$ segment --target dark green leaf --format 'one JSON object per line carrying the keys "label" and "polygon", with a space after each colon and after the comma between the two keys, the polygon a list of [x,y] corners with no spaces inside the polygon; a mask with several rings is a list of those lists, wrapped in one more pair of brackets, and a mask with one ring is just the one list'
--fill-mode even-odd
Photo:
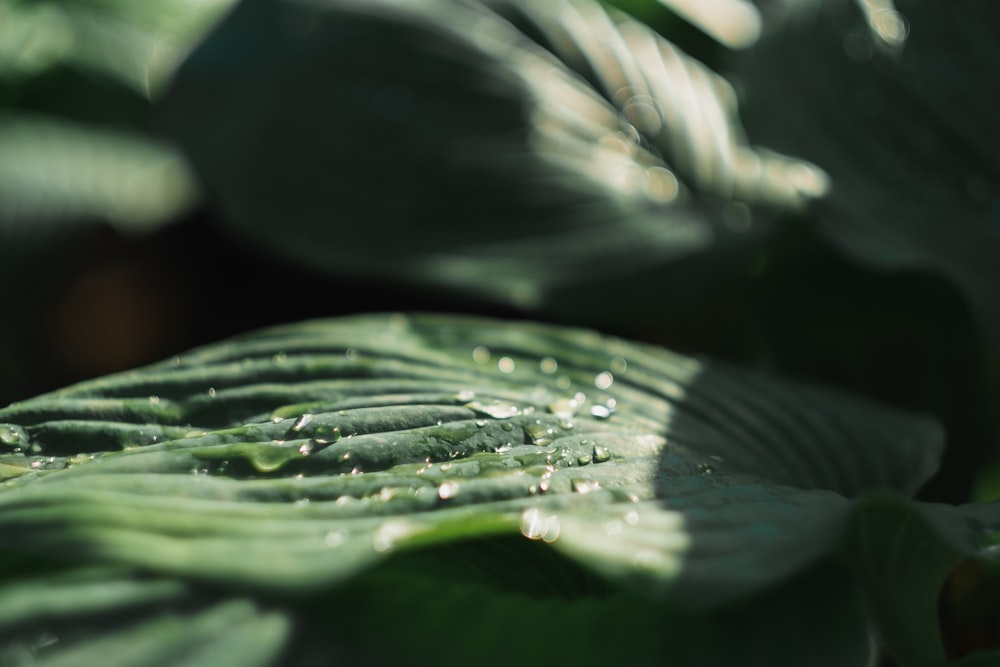
{"label": "dark green leaf", "polygon": [[742,239],[750,221],[748,205],[766,204],[757,221],[773,221],[774,209],[794,210],[825,189],[824,175],[808,164],[749,148],[736,119],[735,94],[726,82],[642,24],[590,0],[548,2],[435,0],[413,4],[396,0],[303,2],[244,2],[184,64],[165,103],[171,133],[186,150],[203,182],[237,233],[300,264],[335,273],[449,288],[524,307],[538,306],[561,290],[578,290],[654,270]]}
{"label": "dark green leaf", "polygon": [[998,93],[995,71],[1000,54],[992,27],[1000,17],[1000,4],[970,0],[948,3],[901,0],[893,4],[830,0],[768,3],[765,36],[746,64],[744,114],[752,139],[813,161],[829,173],[832,183],[831,195],[814,209],[821,230],[851,256],[879,267],[928,269],[943,273],[963,291],[995,345],[1000,338],[1000,321],[995,304],[996,286],[1000,280],[995,259],[1000,244],[996,187],[1000,174],[1000,152],[994,120]]}

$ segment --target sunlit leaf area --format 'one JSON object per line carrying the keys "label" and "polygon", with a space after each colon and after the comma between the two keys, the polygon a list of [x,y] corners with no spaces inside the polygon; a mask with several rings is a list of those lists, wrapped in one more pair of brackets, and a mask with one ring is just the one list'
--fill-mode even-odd
{"label": "sunlit leaf area", "polygon": [[983,0],[28,0],[0,2],[0,667],[511,665],[981,667],[1000,664],[1000,149],[997,130],[1000,5]]}

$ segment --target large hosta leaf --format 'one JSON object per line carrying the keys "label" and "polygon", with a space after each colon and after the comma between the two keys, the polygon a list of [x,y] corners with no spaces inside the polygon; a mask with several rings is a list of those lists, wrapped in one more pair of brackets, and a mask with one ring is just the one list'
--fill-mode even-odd
{"label": "large hosta leaf", "polygon": [[[97,651],[120,635],[139,651],[164,651],[160,664],[180,664],[186,654],[169,637],[231,614],[261,645],[259,665],[280,651],[290,623],[308,624],[314,613],[338,625],[339,633],[295,634],[285,658],[304,662],[331,651],[357,661],[358,637],[373,637],[362,619],[400,619],[396,605],[432,605],[506,619],[511,632],[530,633],[520,648],[534,655],[540,642],[526,629],[556,615],[569,628],[592,623],[632,625],[644,639],[625,653],[639,664],[666,650],[681,664],[721,664],[738,659],[747,664],[862,664],[868,649],[855,587],[831,558],[847,547],[875,612],[891,645],[903,630],[919,626],[932,656],[939,647],[930,604],[950,566],[988,545],[998,521],[996,507],[918,507],[905,499],[933,472],[942,444],[934,423],[826,391],[785,383],[581,330],[457,317],[359,316],[280,327],[191,352],[158,365],[88,382],[0,409],[0,472],[6,480],[0,488],[0,629],[12,650],[71,660],[77,651]],[[459,658],[494,640],[474,633],[450,646]],[[408,633],[386,628],[382,649],[389,660]],[[890,535],[908,525],[892,550],[871,547],[873,536]],[[190,649],[212,655],[219,637],[203,632]],[[669,633],[650,626],[655,618],[673,618]],[[803,611],[804,599],[818,594],[826,604]],[[574,648],[589,656],[595,644],[576,638]],[[791,622],[803,636],[792,642],[783,629]],[[733,643],[714,645],[721,633]]]}
{"label": "large hosta leaf", "polygon": [[825,188],[823,173],[804,163],[750,148],[743,139],[730,85],[642,24],[592,1],[439,0],[417,3],[394,0],[244,2],[184,64],[167,99],[165,113],[169,132],[187,151],[210,196],[239,234],[300,264],[326,271],[449,288],[517,306],[536,306],[557,294],[655,270],[743,237],[751,221],[747,205],[767,205],[756,220],[770,220],[775,210],[795,210]]}
{"label": "large hosta leaf", "polygon": [[994,73],[1000,54],[992,28],[1000,17],[1000,4],[970,1],[944,3],[903,0],[894,3],[817,0],[806,2],[768,2],[764,37],[746,64],[744,114],[752,139],[814,161],[831,175],[831,196],[814,210],[822,231],[852,256],[879,267],[929,269],[943,273],[965,293],[995,343],[1000,339],[1000,319],[995,305],[1000,276],[994,259],[1000,244],[997,190],[1000,151],[994,120],[999,90]]}

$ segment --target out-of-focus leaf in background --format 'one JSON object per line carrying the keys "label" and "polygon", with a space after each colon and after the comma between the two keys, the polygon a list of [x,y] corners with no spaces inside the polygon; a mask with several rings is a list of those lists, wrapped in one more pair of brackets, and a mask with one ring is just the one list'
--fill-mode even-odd
{"label": "out-of-focus leaf in background", "polygon": [[[762,227],[781,210],[796,210],[825,190],[825,175],[806,163],[750,148],[743,140],[731,88],[722,79],[639,22],[590,0],[407,3],[384,0],[369,2],[243,2],[182,67],[165,102],[170,133],[184,149],[233,232],[322,272],[446,289],[523,308],[556,307],[562,293],[585,293],[594,285],[633,276],[628,303],[657,302],[661,310],[671,306],[666,280],[647,280],[680,259],[710,255],[717,247],[741,243],[752,224],[748,206],[763,205]],[[701,285],[691,280],[684,289],[697,293]]]}
{"label": "out-of-focus leaf in background", "polygon": [[[810,219],[825,238],[854,261],[886,271],[924,271],[942,276],[958,289],[979,326],[986,346],[970,358],[956,357],[973,370],[962,384],[976,387],[985,407],[1000,398],[1000,310],[996,306],[1000,275],[995,257],[1000,248],[1000,147],[995,120],[1000,91],[994,71],[1000,62],[1000,49],[991,28],[1000,20],[1000,6],[987,2],[852,2],[835,0],[789,1],[760,2],[766,25],[761,42],[738,59],[745,122],[752,139],[816,162],[831,176],[832,192],[811,210]],[[994,462],[978,483],[984,494],[995,477],[1000,451],[986,440],[996,441],[996,410],[984,408],[993,415],[979,444],[969,443],[981,462],[990,457]]]}
{"label": "out-of-focus leaf in background", "polygon": [[830,1],[764,3],[769,26],[760,44],[751,51],[742,79],[745,89],[744,114],[753,139],[816,161],[832,176],[832,194],[813,211],[823,233],[856,259],[885,268],[918,267],[941,271],[961,288],[994,342],[1000,341],[1000,311],[996,307],[996,287],[1000,280],[995,255],[1000,246],[1000,200],[997,188],[1000,177],[1000,152],[994,120],[1000,90],[994,72],[1000,60],[1000,49],[991,28],[1000,20],[1000,6],[989,2],[928,3],[900,0],[897,13],[889,3]]}
{"label": "out-of-focus leaf in background", "polygon": [[30,114],[8,114],[0,117],[0,232],[10,244],[17,241],[12,236],[52,233],[46,226],[80,221],[106,221],[127,232],[143,232],[176,218],[197,200],[197,190],[184,160],[174,149],[137,134],[95,127]]}
{"label": "out-of-focus leaf in background", "polygon": [[[42,386],[50,361],[38,363],[36,356],[56,357],[45,339],[70,339],[65,329],[47,321],[71,318],[86,328],[101,330],[121,353],[117,364],[96,369],[123,368],[148,358],[148,346],[134,335],[136,328],[121,325],[128,315],[106,316],[114,306],[83,315],[69,307],[58,314],[58,301],[71,298],[84,285],[66,286],[79,271],[104,272],[104,268],[83,267],[87,253],[98,251],[110,234],[122,239],[138,238],[181,219],[201,197],[183,155],[151,133],[152,103],[183,57],[232,3],[228,0],[149,1],[85,0],[71,2],[10,0],[0,4],[0,253],[0,284],[5,285],[5,321],[17,324],[0,330],[0,396],[19,395],[19,387]],[[91,293],[86,299],[111,305],[127,286],[119,285],[110,293]],[[90,364],[78,357],[71,365],[83,373]],[[122,345],[122,335],[133,339]]]}

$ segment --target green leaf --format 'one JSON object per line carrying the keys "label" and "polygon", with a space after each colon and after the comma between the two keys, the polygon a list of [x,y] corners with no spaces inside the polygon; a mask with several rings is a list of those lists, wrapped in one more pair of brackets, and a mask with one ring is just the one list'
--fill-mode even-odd
{"label": "green leaf", "polygon": [[70,3],[53,0],[39,1],[11,0],[0,5],[0,76],[8,80],[31,78],[58,64],[65,63],[79,66],[121,82],[148,97],[153,96],[196,42],[232,4],[232,0],[186,0],[170,2],[154,0],[138,3],[119,0],[76,0]]}
{"label": "green leaf", "polygon": [[23,114],[0,115],[0,238],[7,237],[8,241],[52,233],[52,228],[73,221],[105,220],[126,231],[144,231],[173,219],[192,205],[198,196],[198,190],[182,157],[172,148],[136,134],[78,124],[51,117]]}
{"label": "green leaf", "polygon": [[304,2],[243,2],[182,66],[163,107],[170,134],[184,149],[235,233],[292,261],[321,271],[449,289],[520,307],[537,307],[567,291],[582,292],[611,280],[641,276],[718,248],[746,243],[750,205],[762,205],[755,218],[761,230],[772,229],[776,211],[797,210],[826,187],[823,174],[808,164],[747,146],[738,123],[733,89],[721,78],[639,22],[590,0],[458,2],[453,0]]}
{"label": "green leaf", "polygon": [[998,88],[992,73],[1000,61],[1000,53],[991,27],[1000,17],[997,4],[966,1],[945,4],[904,0],[894,3],[827,1],[770,3],[763,38],[744,63],[744,118],[752,139],[813,161],[830,175],[832,187],[829,197],[814,208],[815,218],[823,233],[850,256],[876,267],[931,270],[943,274],[963,292],[994,345],[1000,338],[1000,317],[994,303],[999,276],[994,258],[1000,243],[996,221],[1000,146],[993,125]]}
{"label": "green leaf", "polygon": [[[692,622],[691,641],[732,614],[758,614],[761,597],[787,590],[774,613],[788,621],[804,603],[797,582],[831,565],[845,548],[890,646],[898,639],[896,628],[928,627],[927,605],[907,609],[892,597],[914,580],[924,585],[912,595],[926,601],[950,566],[965,556],[985,556],[1000,521],[997,504],[950,508],[917,505],[905,499],[933,472],[943,442],[934,422],[863,402],[832,391],[788,383],[582,330],[529,323],[431,315],[374,315],[283,326],[210,346],[137,371],[96,379],[0,409],[1,464],[16,470],[0,487],[1,558],[44,558],[59,567],[106,567],[262,599],[296,601],[353,589],[385,567],[414,566],[431,582],[455,576],[453,563],[476,562],[473,580],[492,590],[504,590],[497,578],[519,582],[544,561],[537,556],[508,558],[490,548],[474,558],[460,555],[465,544],[529,544],[576,564],[549,571],[590,573],[563,589],[583,596],[598,580]],[[839,584],[841,624],[829,631],[859,656],[867,647],[856,589]],[[919,550],[871,546],[872,537],[892,541],[894,533],[919,536]],[[763,649],[752,649],[746,664],[770,664]],[[872,512],[886,506],[895,514],[871,524]],[[665,645],[691,649],[683,632]],[[815,633],[825,624],[801,619]]]}

